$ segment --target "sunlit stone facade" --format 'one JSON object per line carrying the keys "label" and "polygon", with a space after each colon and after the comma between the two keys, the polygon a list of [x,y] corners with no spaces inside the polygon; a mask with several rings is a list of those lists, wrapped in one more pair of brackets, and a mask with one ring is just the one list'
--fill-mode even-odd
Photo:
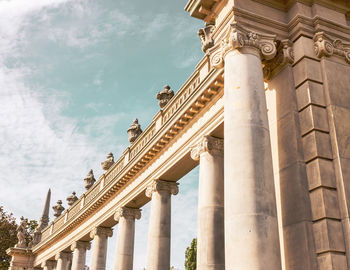
{"label": "sunlit stone facade", "polygon": [[171,197],[181,191],[181,176],[200,165],[198,209],[198,247],[197,270],[280,270],[350,270],[350,227],[349,214],[350,192],[350,6],[347,0],[190,0],[185,8],[191,16],[203,20],[205,26],[198,31],[204,55],[193,73],[175,95],[166,96],[152,122],[143,132],[134,122],[129,131],[131,145],[115,162],[112,153],[102,165],[106,172],[95,182],[91,171],[86,192],[51,222],[36,232],[36,241],[31,248],[13,247],[7,251],[12,257],[11,270],[47,269],[84,269],[86,250],[92,248],[91,270],[105,269],[108,237],[112,237],[113,227],[118,226],[118,239],[115,253],[115,269],[131,270],[133,266],[134,230],[135,220],[141,218],[140,210],[145,203],[151,202],[147,270],[168,270],[170,266],[171,216]]}

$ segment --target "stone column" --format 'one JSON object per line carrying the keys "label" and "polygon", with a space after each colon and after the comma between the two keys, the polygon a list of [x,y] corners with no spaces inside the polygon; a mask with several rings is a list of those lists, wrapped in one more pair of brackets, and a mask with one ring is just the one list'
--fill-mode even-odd
{"label": "stone column", "polygon": [[252,270],[265,269],[274,270],[281,269],[277,215],[270,140],[262,66],[262,60],[271,60],[276,55],[275,36],[253,32],[240,26],[236,23],[231,23],[227,33],[220,45],[220,49],[211,56],[212,64],[218,66],[224,66],[225,81],[224,86],[224,117],[225,121],[224,138],[224,147],[225,155],[224,162],[225,170],[224,174],[225,196],[225,243],[226,269],[239,269]]}
{"label": "stone column", "polygon": [[54,270],[56,266],[56,261],[50,260],[46,261],[41,264],[41,266],[43,269],[44,270]]}
{"label": "stone column", "polygon": [[148,239],[147,259],[146,270],[161,270],[170,269],[170,247],[171,225],[171,194],[176,195],[178,192],[178,184],[175,182],[169,182],[160,180],[156,180],[146,189],[146,196],[152,198],[151,203],[151,209]]}
{"label": "stone column", "polygon": [[200,160],[199,179],[198,208],[197,252],[197,270],[225,270],[224,233],[224,157],[223,153],[224,143],[223,139],[216,138],[209,136],[205,136],[202,140],[191,152],[191,157],[195,160]]}
{"label": "stone column", "polygon": [[69,264],[72,257],[71,253],[65,252],[59,252],[55,257],[56,262],[57,260],[56,270],[69,270]]}
{"label": "stone column", "polygon": [[113,233],[112,229],[110,228],[101,227],[97,227],[90,233],[90,237],[93,238],[93,244],[91,262],[91,270],[105,270],[106,264],[107,249],[108,237],[112,237]]}
{"label": "stone column", "polygon": [[117,248],[115,258],[115,270],[133,270],[133,263],[134,245],[135,223],[135,218],[140,220],[141,216],[141,210],[131,208],[123,207],[118,209],[114,217],[118,224],[117,244]]}
{"label": "stone column", "polygon": [[86,262],[86,250],[89,250],[91,246],[90,242],[81,241],[77,241],[72,244],[71,249],[73,251],[72,266],[71,270],[83,270],[85,266]]}

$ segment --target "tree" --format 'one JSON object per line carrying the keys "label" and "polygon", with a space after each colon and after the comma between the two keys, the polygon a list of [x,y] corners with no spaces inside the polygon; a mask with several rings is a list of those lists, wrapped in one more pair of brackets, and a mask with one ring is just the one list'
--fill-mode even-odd
{"label": "tree", "polygon": [[[1,205],[0,207],[0,269],[8,269],[10,263],[11,257],[7,255],[6,250],[10,247],[14,247],[18,240],[17,237],[17,227],[16,220],[12,213],[6,213]],[[34,220],[25,219],[26,223],[26,231],[27,229],[26,239],[27,245],[32,239],[31,235],[32,235],[38,223]]]}
{"label": "tree", "polygon": [[185,255],[185,269],[188,270],[195,270],[197,269],[196,265],[197,255],[197,238],[194,238],[191,243],[191,246],[186,248]]}
{"label": "tree", "polygon": [[11,212],[10,214],[9,214],[5,212],[2,206],[0,206],[0,269],[6,269],[9,267],[10,261],[11,258],[6,254],[6,249],[10,248],[8,247],[13,247],[17,242],[17,230],[16,232],[17,227],[16,220]]}

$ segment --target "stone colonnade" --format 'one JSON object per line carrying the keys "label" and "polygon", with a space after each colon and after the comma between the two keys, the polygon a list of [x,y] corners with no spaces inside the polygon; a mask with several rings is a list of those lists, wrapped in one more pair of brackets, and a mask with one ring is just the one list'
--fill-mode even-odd
{"label": "stone colonnade", "polygon": [[[277,54],[273,35],[253,34],[233,22],[223,43],[213,48],[211,55],[212,64],[217,67],[224,67],[225,78],[224,87],[224,116],[225,120],[224,139],[207,136],[199,140],[198,144],[191,149],[191,157],[200,163],[199,183],[198,218],[197,270],[247,269],[251,270],[264,269],[281,270],[281,264],[274,184],[272,166],[272,160],[261,59],[271,60]],[[148,240],[147,261],[146,270],[170,270],[171,212],[171,195],[178,194],[178,183],[170,181],[156,180],[146,190],[146,194],[151,200],[151,209]],[[115,214],[114,218],[119,223],[118,230],[117,249],[115,255],[115,270],[133,270],[135,220],[141,217],[141,210],[122,207]],[[89,236],[93,239],[92,250],[91,270],[104,270],[106,265],[107,241],[112,235],[112,228],[96,227]],[[72,270],[84,269],[86,251],[90,246],[89,242],[77,241],[72,244]],[[67,269],[70,255],[62,252],[55,257],[56,261],[47,261],[41,266],[45,269],[50,270],[56,263],[56,269]]]}

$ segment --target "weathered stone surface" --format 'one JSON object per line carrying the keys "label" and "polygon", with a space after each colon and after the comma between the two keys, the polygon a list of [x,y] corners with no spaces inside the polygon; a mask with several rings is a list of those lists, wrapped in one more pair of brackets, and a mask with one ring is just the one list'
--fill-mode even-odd
{"label": "weathered stone surface", "polygon": [[297,96],[298,108],[299,112],[307,106],[311,104],[320,106],[325,107],[326,105],[324,94],[323,86],[322,84],[310,81],[305,81],[304,83],[297,88],[296,92]]}
{"label": "weathered stone surface", "polygon": [[319,188],[315,190],[314,190],[310,193],[311,205],[313,219],[314,221],[319,220],[325,218],[329,218],[340,219],[340,214],[338,200],[337,195],[337,191],[324,188]]}
{"label": "weathered stone surface", "polygon": [[307,175],[308,177],[309,189],[312,190],[316,188],[321,187],[336,188],[335,177],[334,169],[332,161],[326,160],[321,158],[317,158],[311,162],[306,165]]}

